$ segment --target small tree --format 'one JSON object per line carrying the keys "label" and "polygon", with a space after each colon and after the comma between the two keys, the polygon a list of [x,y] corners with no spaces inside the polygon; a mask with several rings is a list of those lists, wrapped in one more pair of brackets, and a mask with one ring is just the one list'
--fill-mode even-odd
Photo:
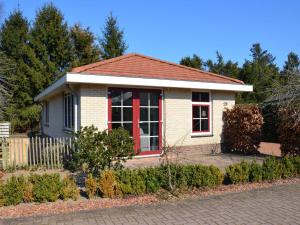
{"label": "small tree", "polygon": [[249,153],[253,153],[257,152],[261,139],[261,130],[263,122],[263,118],[257,105],[237,105],[232,109],[227,109],[224,113],[224,142],[225,146],[228,151],[236,152]]}
{"label": "small tree", "polygon": [[73,150],[74,157],[73,160],[74,165],[72,166],[76,169],[81,168],[86,172],[92,173],[96,175],[101,171],[105,169],[115,169],[123,167],[122,163],[126,161],[127,158],[133,156],[133,149],[134,143],[128,132],[122,128],[114,129],[110,131],[98,131],[98,129],[93,126],[88,127],[82,127],[79,131],[75,133],[75,146]]}

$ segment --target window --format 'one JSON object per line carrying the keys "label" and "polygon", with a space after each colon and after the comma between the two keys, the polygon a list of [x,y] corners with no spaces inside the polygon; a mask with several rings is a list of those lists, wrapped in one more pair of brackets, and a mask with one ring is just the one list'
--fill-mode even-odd
{"label": "window", "polygon": [[211,131],[211,110],[210,93],[208,92],[192,92],[192,129],[193,133],[210,133]]}
{"label": "window", "polygon": [[49,102],[45,102],[44,107],[44,124],[47,126],[49,126]]}
{"label": "window", "polygon": [[73,129],[74,127],[74,95],[70,94],[71,93],[66,93],[64,96],[64,128],[67,129]]}
{"label": "window", "polygon": [[112,125],[112,129],[115,129],[119,127],[122,127],[128,131],[131,136],[132,136],[132,132],[133,126],[132,128],[133,120],[132,93],[132,91],[118,90],[112,90],[111,92],[112,108],[112,117],[111,121]]}

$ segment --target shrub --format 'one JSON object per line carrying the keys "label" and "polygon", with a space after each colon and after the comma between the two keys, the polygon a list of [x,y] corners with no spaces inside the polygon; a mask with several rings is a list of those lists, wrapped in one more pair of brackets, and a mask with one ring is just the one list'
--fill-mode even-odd
{"label": "shrub", "polygon": [[27,181],[24,188],[24,192],[23,201],[27,203],[30,202],[34,201],[33,200],[33,185],[32,183]]}
{"label": "shrub", "polygon": [[132,181],[132,171],[129,169],[124,169],[122,170],[118,170],[116,174],[120,188],[121,191],[123,195],[129,195],[134,193],[131,181]]}
{"label": "shrub", "polygon": [[79,196],[79,191],[78,187],[77,187],[74,179],[68,176],[67,176],[62,180],[62,184],[61,193],[60,195],[63,200],[70,199],[77,200]]}
{"label": "shrub", "polygon": [[265,159],[262,166],[263,174],[263,178],[264,180],[268,180],[270,181],[275,180],[281,178],[282,166],[280,162],[274,157],[269,157]]}
{"label": "shrub", "polygon": [[41,175],[32,175],[29,177],[29,181],[33,184],[32,193],[33,191],[33,198],[35,202],[48,202],[46,201],[52,202],[56,201],[59,197],[61,192],[62,183],[61,183],[59,174],[45,174]]}
{"label": "shrub", "polygon": [[258,182],[262,181],[263,175],[263,170],[261,165],[255,162],[252,162],[250,165],[249,177],[249,181],[252,182]]}
{"label": "shrub", "polygon": [[25,185],[26,184],[25,179],[23,176],[17,177],[13,176],[4,184],[3,189],[3,193],[4,205],[16,205],[22,202],[23,201]]}
{"label": "shrub", "polygon": [[228,151],[236,152],[249,153],[256,153],[258,149],[261,139],[261,131],[263,122],[263,118],[257,105],[237,105],[231,109],[227,109],[224,113],[223,120],[224,118],[224,142],[225,146]]}
{"label": "shrub", "polygon": [[97,190],[97,181],[94,179],[92,174],[89,174],[85,181],[85,190],[89,199],[94,198],[96,196]]}
{"label": "shrub", "polygon": [[122,163],[126,161],[125,157],[129,157],[133,155],[133,149],[134,143],[128,132],[122,128],[114,129],[109,131],[105,131],[99,132],[98,129],[93,126],[81,128],[75,135],[75,148],[72,150],[74,154],[72,167],[77,168],[75,169],[81,168],[81,170],[83,165],[86,165],[87,172],[97,175],[102,171],[100,170],[122,168]]}
{"label": "shrub", "polygon": [[297,173],[295,168],[294,165],[292,158],[286,157],[285,157],[281,160],[282,166],[282,170],[281,177],[283,178],[287,178],[295,176],[296,174]]}
{"label": "shrub", "polygon": [[113,198],[117,197],[121,195],[121,193],[114,171],[110,170],[106,170],[102,171],[99,181],[99,188],[101,192],[104,197]]}
{"label": "shrub", "polygon": [[281,144],[281,151],[283,155],[296,156],[300,156],[300,127],[299,116],[297,112],[290,109],[285,109],[281,108],[279,112],[280,118],[279,126],[278,130],[279,134],[279,141]]}
{"label": "shrub", "polygon": [[0,180],[0,207],[4,206],[4,192],[3,194],[4,189],[4,185],[2,180]]}
{"label": "shrub", "polygon": [[293,157],[292,160],[294,165],[295,171],[297,174],[300,174],[300,156],[296,156],[298,157]]}
{"label": "shrub", "polygon": [[211,186],[217,186],[222,184],[224,180],[224,176],[223,174],[218,167],[212,165],[210,166],[209,167],[211,174],[212,178],[211,176]]}
{"label": "shrub", "polygon": [[240,162],[242,163],[231,165],[225,168],[226,172],[226,181],[233,184],[241,183],[245,183],[249,181],[250,168],[249,164],[245,162]]}

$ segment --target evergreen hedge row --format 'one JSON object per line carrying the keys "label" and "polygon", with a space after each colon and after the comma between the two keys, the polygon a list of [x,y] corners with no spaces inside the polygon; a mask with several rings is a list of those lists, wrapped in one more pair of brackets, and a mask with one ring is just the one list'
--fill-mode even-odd
{"label": "evergreen hedge row", "polygon": [[[104,170],[98,177],[94,177],[90,174],[86,179],[85,186],[85,191],[88,197],[91,198],[98,196],[111,198],[120,197],[131,195],[141,195],[149,193],[157,193],[159,189],[164,189],[169,190],[171,186],[176,189],[201,188],[208,188],[215,187],[222,184],[231,184],[266,181],[272,181],[277,179],[294,177],[300,174],[300,157],[287,157],[280,159],[273,157],[267,157],[261,165],[255,162],[250,163],[244,162],[228,166],[223,174],[216,166],[188,165],[173,165],[150,168],[111,170]],[[79,195],[79,189],[76,185],[74,180],[68,177],[61,180],[59,174],[45,174],[41,175],[31,175],[28,177],[21,176],[17,177],[13,176],[5,182],[0,180],[0,206],[7,205],[16,205],[23,202],[52,202],[61,199],[65,200],[70,198],[76,200]]]}

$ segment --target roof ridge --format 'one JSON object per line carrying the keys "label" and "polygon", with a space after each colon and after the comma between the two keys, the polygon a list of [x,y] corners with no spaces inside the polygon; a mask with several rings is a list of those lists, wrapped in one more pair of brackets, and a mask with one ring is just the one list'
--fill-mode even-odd
{"label": "roof ridge", "polygon": [[162,62],[160,63],[164,63],[175,66],[182,68],[188,69],[193,71],[205,73],[209,75],[220,77],[226,79],[239,83],[244,84],[244,82],[238,79],[232,78],[222,75],[206,71],[190,67],[183,65],[178,64],[163,60],[151,57],[136,53],[131,53],[134,55],[135,55],[152,60]]}

